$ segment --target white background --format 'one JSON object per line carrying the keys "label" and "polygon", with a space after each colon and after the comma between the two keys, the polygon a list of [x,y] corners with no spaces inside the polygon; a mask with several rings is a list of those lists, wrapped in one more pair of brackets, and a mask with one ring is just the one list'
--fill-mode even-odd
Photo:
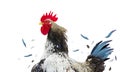
{"label": "white background", "polygon": [[[107,65],[105,72],[109,72],[109,67],[113,67],[112,68],[111,72],[116,72],[120,71],[119,69],[120,61],[120,45],[119,47],[120,39],[120,1],[118,0],[67,0],[0,0],[0,58],[1,56],[0,63],[0,72],[30,72],[31,68],[35,63],[39,62],[39,60],[44,50],[44,45],[46,40],[46,36],[42,35],[40,31],[40,27],[38,24],[42,15],[47,12],[52,11],[57,14],[58,18],[58,20],[56,23],[66,28],[68,31],[67,33],[68,37],[69,53],[70,57],[82,62],[86,59],[87,56],[90,52],[92,48],[95,44],[96,43],[101,40],[106,40],[105,37],[109,32],[115,29],[117,31],[113,33],[110,38],[107,38],[113,40],[111,43],[111,47],[114,48],[114,51],[110,57],[111,58],[110,60],[106,62],[106,67]],[[86,40],[81,37],[80,34],[82,34],[88,37],[89,39],[90,40]],[[24,39],[27,45],[25,48],[22,42],[22,38]],[[32,56],[30,57],[23,57],[28,54],[32,54]],[[87,44],[91,46],[89,50],[86,46]],[[79,51],[75,52],[72,51],[76,49],[79,49]],[[117,61],[115,60],[114,56],[117,56]],[[34,62],[33,63],[30,61],[34,60]],[[94,42],[94,43],[91,42],[95,41]]]}

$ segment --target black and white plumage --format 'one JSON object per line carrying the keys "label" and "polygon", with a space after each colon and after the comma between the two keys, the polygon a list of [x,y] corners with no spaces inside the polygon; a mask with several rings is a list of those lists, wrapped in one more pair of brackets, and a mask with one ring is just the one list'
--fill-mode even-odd
{"label": "black and white plumage", "polygon": [[45,50],[44,54],[41,59],[39,63],[35,65],[33,66],[35,67],[33,67],[31,72],[75,72],[71,65],[68,54],[68,47],[66,41],[67,41],[66,34],[65,36],[66,29],[65,29],[62,27],[61,27],[54,23],[53,25],[52,23],[52,26],[48,34],[47,39],[45,46]]}
{"label": "black and white plumage", "polygon": [[[45,50],[43,56],[41,58],[40,62],[39,62],[33,66],[32,70],[30,71],[33,72],[103,72],[105,68],[104,63],[105,61],[109,59],[108,57],[112,52],[114,50],[109,47],[109,42],[112,40],[105,41],[101,41],[95,45],[91,53],[87,58],[85,62],[81,63],[82,62],[78,62],[73,59],[69,57],[68,52],[67,37],[65,33],[66,33],[66,29],[58,25],[52,21],[50,20],[48,20],[47,23],[49,22],[51,25],[50,29],[48,33],[46,42],[45,46]],[[48,26],[45,27],[47,28],[50,26],[46,27]],[[45,30],[45,29],[46,28],[42,29]]]}

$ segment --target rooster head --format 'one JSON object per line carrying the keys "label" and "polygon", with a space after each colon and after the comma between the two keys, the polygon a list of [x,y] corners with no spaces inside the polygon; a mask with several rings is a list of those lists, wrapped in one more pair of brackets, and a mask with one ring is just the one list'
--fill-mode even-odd
{"label": "rooster head", "polygon": [[54,15],[53,16],[53,12],[50,11],[50,12],[43,15],[40,20],[41,21],[40,24],[42,25],[40,31],[41,29],[41,33],[44,35],[48,34],[48,32],[49,32],[52,25],[51,21],[52,22],[56,22],[58,18],[57,16],[56,18],[56,14]]}

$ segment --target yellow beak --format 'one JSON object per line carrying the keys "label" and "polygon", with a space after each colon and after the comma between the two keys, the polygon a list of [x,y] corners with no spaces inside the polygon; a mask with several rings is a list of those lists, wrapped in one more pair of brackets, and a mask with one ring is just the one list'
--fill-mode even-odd
{"label": "yellow beak", "polygon": [[39,21],[39,25],[42,25],[44,23],[40,22]]}

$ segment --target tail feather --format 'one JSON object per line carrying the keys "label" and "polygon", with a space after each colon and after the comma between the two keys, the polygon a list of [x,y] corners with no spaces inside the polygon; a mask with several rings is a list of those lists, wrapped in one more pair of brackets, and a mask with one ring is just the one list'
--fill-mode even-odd
{"label": "tail feather", "polygon": [[91,53],[88,57],[86,61],[89,63],[89,67],[94,71],[92,72],[103,72],[105,68],[104,63],[105,61],[109,59],[108,57],[113,51],[113,49],[109,47],[109,42],[111,42],[111,40],[106,40],[108,41],[100,41],[100,42],[96,44]]}
{"label": "tail feather", "polygon": [[112,52],[113,49],[106,49],[102,50],[101,52],[99,52],[97,56],[103,59],[103,60],[107,58]]}
{"label": "tail feather", "polygon": [[104,60],[107,59],[107,58],[113,51],[114,50],[109,47],[107,46],[109,46],[109,42],[111,42],[111,40],[107,40],[107,41],[102,42],[104,41],[100,41],[100,42],[96,44],[91,53],[91,55],[95,57],[99,57],[99,58]]}

